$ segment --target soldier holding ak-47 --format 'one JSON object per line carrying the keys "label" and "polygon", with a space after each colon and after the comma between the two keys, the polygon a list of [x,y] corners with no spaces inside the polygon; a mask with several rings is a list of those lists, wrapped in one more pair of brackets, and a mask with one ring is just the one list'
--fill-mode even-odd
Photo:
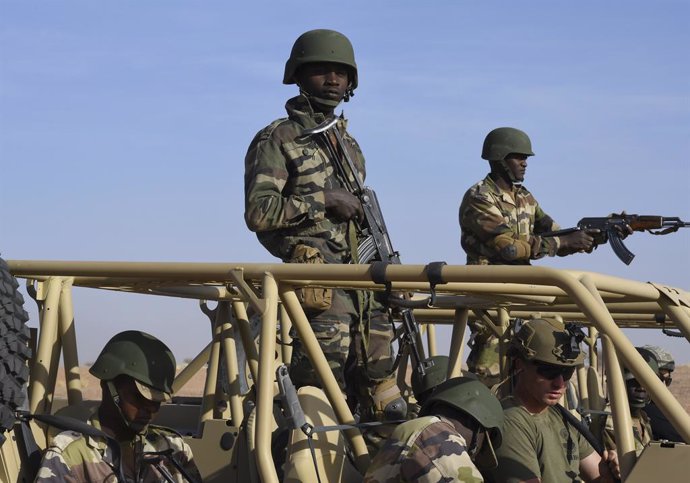
{"label": "soldier holding ak-47", "polygon": [[[560,229],[559,225],[543,210],[533,195],[523,185],[528,158],[534,155],[530,139],[526,133],[518,129],[507,127],[501,127],[491,131],[485,138],[482,151],[482,158],[489,161],[491,169],[489,174],[465,193],[459,212],[462,248],[467,252],[467,265],[529,265],[531,260],[539,259],[545,256],[564,256],[576,253],[590,252],[595,246],[595,236],[601,231],[597,229],[571,230],[559,236],[543,236]],[[468,360],[468,369],[476,373],[488,386],[499,382],[500,369],[499,364],[498,341],[488,328],[476,325],[472,327],[473,335],[471,350]],[[618,230],[623,238],[631,230],[623,224]]]}
{"label": "soldier holding ak-47", "polygon": [[[283,84],[298,84],[299,94],[286,102],[288,117],[276,120],[258,133],[250,144],[245,160],[245,219],[248,227],[271,254],[288,263],[357,263],[357,240],[354,226],[365,216],[359,199],[346,189],[346,184],[364,180],[365,173],[364,157],[358,144],[346,129],[347,123],[342,115],[335,117],[336,107],[353,96],[359,81],[352,44],[343,34],[330,30],[312,30],[301,35],[296,41],[285,67]],[[329,290],[304,288],[300,294],[302,305],[332,370],[353,409],[358,406],[363,420],[404,418],[407,411],[395,378],[392,350],[393,328],[384,305],[370,292],[336,289]],[[298,337],[293,340],[293,355],[290,367],[290,376],[297,387],[308,385],[320,386],[315,372]],[[336,170],[334,157],[351,159],[355,168],[341,173]],[[319,126],[333,122],[328,130],[319,130]]]}

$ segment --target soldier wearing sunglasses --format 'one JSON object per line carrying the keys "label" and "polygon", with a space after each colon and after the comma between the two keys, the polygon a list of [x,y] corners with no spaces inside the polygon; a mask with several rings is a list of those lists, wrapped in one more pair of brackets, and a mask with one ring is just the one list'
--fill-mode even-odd
{"label": "soldier wearing sunglasses", "polygon": [[511,359],[512,394],[503,400],[504,418],[503,443],[497,451],[498,465],[493,474],[494,480],[501,482],[590,482],[611,481],[621,476],[615,451],[605,452],[600,456],[577,429],[572,425],[556,407],[565,393],[568,382],[577,367],[584,363],[584,355],[580,349],[581,334],[554,320],[534,319],[523,323],[512,338],[508,354]]}

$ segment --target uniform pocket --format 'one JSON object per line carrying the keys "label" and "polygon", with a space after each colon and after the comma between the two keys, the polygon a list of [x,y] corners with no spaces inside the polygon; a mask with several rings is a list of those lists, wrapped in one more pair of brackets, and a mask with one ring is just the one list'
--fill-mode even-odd
{"label": "uniform pocket", "polygon": [[[324,311],[331,308],[333,292],[331,288],[315,287],[305,287],[294,290],[302,306],[305,311]],[[325,263],[323,256],[318,249],[305,245],[300,244],[295,246],[289,263],[302,263],[321,264]]]}

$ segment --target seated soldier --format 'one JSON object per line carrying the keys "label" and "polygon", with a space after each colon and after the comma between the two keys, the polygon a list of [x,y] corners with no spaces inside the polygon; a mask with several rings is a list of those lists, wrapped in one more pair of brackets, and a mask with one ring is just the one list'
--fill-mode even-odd
{"label": "seated soldier", "polygon": [[577,330],[567,329],[559,321],[543,319],[527,320],[519,327],[511,340],[508,354],[511,359],[511,373],[513,385],[511,395],[502,400],[504,411],[503,443],[497,451],[498,465],[491,475],[496,482],[574,482],[613,481],[613,477],[620,478],[620,472],[615,451],[606,452],[601,456],[597,454],[579,430],[568,421],[559,402],[564,396],[568,382],[578,365],[583,364],[584,356],[579,347],[580,338]]}
{"label": "seated soldier", "polygon": [[191,449],[179,434],[169,429],[150,424],[162,402],[171,398],[173,381],[176,369],[175,357],[167,346],[151,335],[138,331],[130,330],[115,335],[105,346],[90,370],[91,374],[101,380],[102,400],[97,411],[89,418],[89,424],[107,434],[119,443],[121,456],[119,463],[105,440],[71,431],[64,431],[57,435],[47,449],[36,478],[36,482],[71,482],[120,481],[117,476],[121,471],[128,482],[200,482],[201,478],[193,459]]}
{"label": "seated soldier", "polygon": [[481,382],[472,378],[458,377],[449,380],[438,386],[422,405],[420,417],[399,425],[373,460],[365,476],[364,483],[387,482],[483,482],[481,472],[496,465],[495,448],[501,444],[503,419],[503,413],[499,402]]}
{"label": "seated soldier", "polygon": [[[683,439],[671,423],[655,404],[653,400],[644,407],[644,411],[648,416],[652,430],[654,440],[665,440],[677,442],[682,442]],[[672,373],[675,369],[675,362],[670,353],[659,347],[655,346],[646,345],[642,347],[652,353],[657,363],[659,370],[659,378],[664,382],[667,387],[671,385],[672,381]]]}
{"label": "seated soldier", "polygon": [[[652,430],[649,419],[646,414],[643,408],[650,402],[650,398],[647,392],[639,383],[629,369],[624,368],[624,376],[631,416],[633,424],[633,431],[636,453],[639,455],[644,448],[652,439]],[[616,446],[613,422],[613,417],[608,414],[602,434],[602,441],[607,450],[615,450]],[[648,350],[638,347],[637,350],[643,357],[652,370],[658,375],[658,366],[652,354]],[[610,411],[610,407],[607,407],[607,411]]]}

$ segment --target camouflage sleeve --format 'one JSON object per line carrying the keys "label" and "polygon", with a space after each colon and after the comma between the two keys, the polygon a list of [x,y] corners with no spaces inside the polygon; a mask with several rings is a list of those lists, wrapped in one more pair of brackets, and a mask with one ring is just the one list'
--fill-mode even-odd
{"label": "camouflage sleeve", "polygon": [[555,256],[560,248],[560,237],[542,237],[537,235],[543,233],[560,230],[560,226],[547,214],[542,210],[541,206],[537,204],[535,212],[534,231],[535,234],[533,242],[533,258],[536,259],[545,256]]}
{"label": "camouflage sleeve", "polygon": [[284,150],[283,144],[276,134],[276,129],[273,125],[258,134],[252,142],[245,158],[245,220],[249,229],[256,232],[267,231],[298,226],[307,223],[316,223],[325,219],[325,199],[323,190],[317,190],[308,195],[291,194],[286,188],[290,174],[289,171],[287,154]]}
{"label": "camouflage sleeve", "polygon": [[72,472],[70,467],[66,463],[61,454],[61,452],[48,448],[44,455],[35,480],[36,483],[57,483],[69,481]]}
{"label": "camouflage sleeve", "polygon": [[444,481],[475,483],[484,482],[481,474],[476,468],[468,455],[465,440],[453,431],[448,431],[448,424],[437,423],[427,427],[419,436],[401,466],[400,481],[428,483]]}
{"label": "camouflage sleeve", "polygon": [[[533,245],[530,238],[530,242],[520,240],[515,226],[508,225],[503,215],[490,196],[477,192],[468,192],[463,200],[460,211],[460,223],[463,230],[468,230],[485,246],[507,261],[526,260],[530,259],[531,253],[529,246]],[[516,247],[512,251],[511,247]]]}

